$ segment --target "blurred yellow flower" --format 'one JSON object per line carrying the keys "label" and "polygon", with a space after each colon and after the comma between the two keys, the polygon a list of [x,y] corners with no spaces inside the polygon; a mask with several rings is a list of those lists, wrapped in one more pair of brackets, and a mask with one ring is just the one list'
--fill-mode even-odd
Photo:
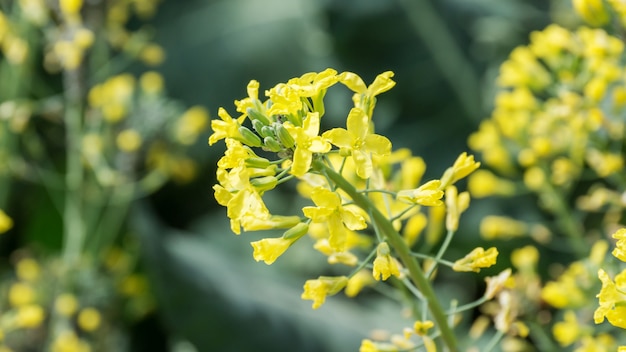
{"label": "blurred yellow flower", "polygon": [[119,133],[116,139],[116,143],[119,149],[125,152],[134,152],[138,150],[141,146],[142,142],[142,138],[140,134],[136,130],[132,129],[125,129]]}
{"label": "blurred yellow flower", "polygon": [[326,276],[321,276],[317,279],[305,281],[304,290],[301,296],[302,299],[309,300],[313,300],[312,308],[317,309],[324,303],[327,296],[331,296],[337,293],[345,287],[348,282],[348,278],[345,276],[332,277]]}
{"label": "blurred yellow flower", "polygon": [[401,277],[400,265],[396,258],[392,257],[390,251],[389,245],[385,242],[381,242],[377,247],[377,255],[373,263],[373,270],[372,274],[374,279],[378,281],[382,279],[384,281],[388,279],[392,275],[397,277]]}
{"label": "blurred yellow flower", "polygon": [[470,271],[479,272],[481,268],[487,268],[495,264],[498,254],[498,248],[492,247],[485,251],[482,247],[477,247],[464,257],[454,262],[452,269],[455,271],[459,271],[464,272]]}
{"label": "blurred yellow flower", "polygon": [[13,221],[1,208],[0,211],[0,234],[4,233],[11,229],[13,226]]}
{"label": "blurred yellow flower", "polygon": [[36,294],[32,286],[26,283],[22,282],[17,282],[10,286],[8,297],[10,304],[15,307],[20,306],[26,305],[32,303],[36,299]]}
{"label": "blurred yellow flower", "polygon": [[69,317],[73,315],[77,311],[78,307],[78,301],[74,295],[69,293],[62,293],[55,299],[54,307],[57,313],[63,316]]}
{"label": "blurred yellow flower", "polygon": [[20,259],[16,265],[16,272],[17,276],[20,280],[27,281],[32,281],[36,280],[39,276],[40,272],[40,268],[38,262],[31,258],[24,258]]}
{"label": "blurred yellow flower", "polygon": [[36,304],[29,304],[27,305],[22,305],[17,309],[17,313],[15,317],[15,323],[18,327],[25,328],[34,328],[40,325],[43,321],[45,317],[45,313],[42,307]]}
{"label": "blurred yellow flower", "polygon": [[78,325],[82,330],[91,332],[97,330],[101,323],[101,315],[99,311],[92,307],[82,308],[78,315],[77,320]]}

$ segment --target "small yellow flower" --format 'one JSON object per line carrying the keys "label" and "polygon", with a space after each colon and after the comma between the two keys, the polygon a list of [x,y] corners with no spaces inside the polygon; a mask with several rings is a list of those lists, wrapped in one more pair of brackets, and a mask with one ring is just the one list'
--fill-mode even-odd
{"label": "small yellow flower", "polygon": [[463,258],[460,259],[455,262],[452,269],[455,271],[464,271],[462,272],[470,271],[479,272],[481,268],[487,268],[495,264],[497,259],[498,251],[496,247],[492,247],[485,251],[482,247],[477,247]]}
{"label": "small yellow flower", "polygon": [[486,284],[486,288],[484,296],[488,299],[491,299],[496,296],[499,292],[508,287],[512,285],[510,278],[512,272],[509,267],[496,276],[490,277],[485,277]]}
{"label": "small yellow flower", "polygon": [[139,80],[141,89],[145,92],[149,94],[155,94],[159,93],[163,90],[164,82],[163,78],[161,74],[155,71],[148,71],[141,75]]}
{"label": "small yellow flower", "polygon": [[553,334],[560,346],[565,347],[570,345],[578,340],[582,331],[578,322],[574,311],[569,310],[564,313],[564,321],[561,321],[554,324],[553,329]]}
{"label": "small yellow flower", "polygon": [[488,170],[477,170],[468,178],[468,190],[473,197],[480,198],[496,195],[509,196],[515,194],[515,186],[513,182],[503,179],[498,177]]}
{"label": "small yellow flower", "polygon": [[362,290],[364,288],[374,283],[375,282],[371,274],[368,270],[362,270],[350,277],[346,286],[345,291],[346,296],[350,297],[354,297],[358,295]]}
{"label": "small yellow flower", "polygon": [[318,279],[305,281],[304,290],[301,296],[302,299],[309,300],[313,300],[312,308],[317,309],[324,303],[327,296],[331,296],[337,293],[347,285],[349,279],[345,276],[331,277],[325,276],[320,276]]}
{"label": "small yellow flower", "polygon": [[626,228],[622,228],[613,233],[612,237],[617,240],[616,245],[611,254],[623,262],[626,262]]}
{"label": "small yellow flower", "polygon": [[147,65],[152,66],[157,66],[161,64],[165,59],[165,52],[161,46],[157,44],[152,43],[147,45],[143,48],[139,54],[140,59]]}
{"label": "small yellow flower", "polygon": [[446,194],[446,200],[445,200],[447,212],[446,223],[446,227],[448,231],[456,231],[458,228],[460,215],[469,207],[470,196],[468,192],[463,192],[459,194],[457,188],[452,185],[447,187],[445,194]]}
{"label": "small yellow flower", "polygon": [[16,282],[10,287],[9,292],[9,301],[11,305],[15,307],[20,306],[26,305],[31,303],[35,300],[36,294],[33,288],[29,284],[21,282]]}
{"label": "small yellow flower", "polygon": [[347,230],[360,230],[367,227],[365,218],[358,212],[348,207],[342,205],[341,197],[336,193],[321,187],[314,189],[311,194],[311,198],[317,207],[307,206],[302,209],[305,216],[313,220],[313,222],[323,222],[328,224],[329,234],[329,243],[334,250],[341,251],[346,250]]}
{"label": "small yellow flower", "polygon": [[480,167],[480,162],[476,162],[473,155],[469,155],[465,152],[458,157],[452,167],[448,168],[444,173],[441,179],[441,188],[445,189],[448,186],[453,184],[459,180],[466,177],[474,171]]}
{"label": "small yellow flower", "polygon": [[267,238],[251,243],[251,244],[254,249],[253,257],[257,262],[263,260],[265,264],[270,265],[281,255],[294,243],[297,238],[291,238],[289,239],[282,237],[278,238]]}
{"label": "small yellow flower", "polygon": [[222,120],[213,119],[211,122],[211,127],[214,132],[209,138],[208,142],[210,146],[222,139],[227,138],[239,139],[241,135],[238,129],[246,118],[246,115],[242,115],[236,119],[232,118],[225,109],[220,107],[218,110],[218,115]]}
{"label": "small yellow flower", "polygon": [[205,130],[209,120],[209,116],[207,110],[201,106],[193,106],[185,112],[177,123],[175,132],[177,141],[185,145],[191,145],[197,140],[197,136]]}
{"label": "small yellow flower", "polygon": [[142,143],[142,138],[140,134],[136,130],[132,129],[127,129],[120,132],[117,137],[116,142],[119,149],[125,152],[132,152],[137,151],[140,147]]}
{"label": "small yellow flower", "polygon": [[377,255],[374,261],[373,266],[373,272],[372,272],[374,279],[378,280],[378,281],[382,279],[384,281],[388,279],[392,275],[398,277],[401,275],[400,269],[400,265],[397,260],[391,256],[389,247],[386,242],[381,242],[377,248]]}
{"label": "small yellow flower", "polygon": [[601,26],[609,22],[610,16],[609,12],[604,4],[604,0],[573,0],[572,3],[574,9],[578,15],[582,18],[589,24],[593,26]]}
{"label": "small yellow flower", "polygon": [[15,323],[18,327],[25,328],[35,328],[41,324],[45,317],[45,313],[42,307],[36,304],[30,304],[26,305],[23,305],[18,308],[16,317],[15,318]]}
{"label": "small yellow flower", "polygon": [[71,330],[63,331],[57,336],[52,345],[51,352],[90,352],[91,348],[87,342],[81,339]]}
{"label": "small yellow flower", "polygon": [[413,329],[416,334],[420,336],[423,336],[427,334],[429,329],[430,329],[435,326],[433,322],[429,320],[424,320],[426,321],[416,321],[414,324]]}
{"label": "small yellow flower", "polygon": [[54,304],[55,309],[60,315],[68,317],[74,314],[78,307],[78,302],[76,298],[73,294],[63,293],[58,296],[55,301],[55,306]]}
{"label": "small yellow flower", "polygon": [[445,192],[441,188],[441,182],[438,180],[431,180],[416,189],[410,190],[402,190],[397,193],[397,199],[426,206],[431,206],[435,207],[445,204],[441,200]]}
{"label": "small yellow flower", "polygon": [[0,210],[0,234],[1,234],[8,231],[9,230],[13,227],[13,221],[1,208]]}
{"label": "small yellow flower", "polygon": [[82,330],[91,332],[96,330],[100,326],[101,322],[101,315],[99,311],[93,308],[89,307],[81,310],[78,315],[77,320],[78,325]]}
{"label": "small yellow flower", "polygon": [[23,258],[17,263],[16,268],[16,272],[17,276],[20,280],[27,281],[32,281],[36,280],[39,276],[40,272],[40,268],[38,262],[31,258]]}
{"label": "small yellow flower", "polygon": [[528,232],[528,227],[525,223],[508,217],[500,216],[487,216],[481,221],[480,228],[480,232],[482,237],[487,240],[505,238],[505,239],[523,236]]}
{"label": "small yellow flower", "polygon": [[596,324],[603,322],[605,318],[614,326],[626,329],[626,294],[623,293],[626,291],[626,270],[623,271],[615,277],[615,281],[612,281],[608,274],[601,268],[598,272],[598,276],[602,282],[602,287],[600,293],[596,294],[599,300],[599,306],[594,313],[594,320]]}
{"label": "small yellow flower", "polygon": [[380,352],[380,351],[377,346],[376,343],[368,339],[364,339],[361,343],[359,350],[359,352]]}
{"label": "small yellow flower", "polygon": [[331,150],[331,145],[319,135],[320,121],[319,112],[314,112],[307,115],[303,122],[303,126],[295,126],[289,122],[283,125],[295,141],[296,145],[294,152],[291,173],[296,176],[301,177],[309,171],[313,158],[313,154],[322,153],[326,153]]}

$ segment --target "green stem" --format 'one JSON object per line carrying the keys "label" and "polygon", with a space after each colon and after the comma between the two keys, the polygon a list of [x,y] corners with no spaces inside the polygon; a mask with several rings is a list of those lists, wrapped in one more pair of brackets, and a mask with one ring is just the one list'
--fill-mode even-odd
{"label": "green stem", "polygon": [[430,1],[426,0],[403,0],[399,2],[405,9],[408,19],[425,46],[430,52],[436,64],[454,92],[463,108],[474,121],[479,121],[482,117],[482,109],[480,105],[481,100],[479,94],[480,81],[474,69],[457,43],[453,35]]}
{"label": "green stem", "polygon": [[560,193],[547,181],[542,189],[542,190],[549,199],[554,201],[549,203],[554,205],[549,208],[556,217],[557,222],[563,232],[568,238],[570,245],[580,258],[586,256],[589,250],[589,249],[584,240],[584,233],[581,224],[575,219],[573,211],[567,204]]}
{"label": "green stem", "polygon": [[448,323],[443,309],[430,283],[416,260],[412,257],[410,249],[402,237],[394,228],[392,224],[375,206],[366,196],[356,190],[356,188],[341,175],[326,165],[320,160],[314,160],[312,165],[315,170],[325,175],[352,198],[355,204],[371,214],[373,220],[386,236],[388,242],[395,250],[397,254],[408,270],[410,277],[427,301],[430,311],[440,330],[442,338],[450,351],[454,352],[458,350],[456,339]]}
{"label": "green stem", "polygon": [[78,71],[65,71],[66,104],[65,109],[66,143],[66,154],[65,201],[63,213],[64,232],[63,253],[62,257],[67,270],[76,266],[83,247],[85,232],[82,213],[82,201],[81,194],[84,174],[81,161],[82,123],[82,110],[80,80]]}
{"label": "green stem", "polygon": [[434,264],[427,273],[425,277],[430,278],[433,273],[436,269],[437,265],[442,259],[443,255],[446,251],[453,237],[454,233],[455,232],[449,230],[447,233],[446,237],[444,240],[444,242],[439,249],[439,250],[434,260]]}
{"label": "green stem", "polygon": [[503,331],[498,330],[493,336],[483,350],[485,352],[489,352],[493,350],[497,345],[500,341],[504,335]]}

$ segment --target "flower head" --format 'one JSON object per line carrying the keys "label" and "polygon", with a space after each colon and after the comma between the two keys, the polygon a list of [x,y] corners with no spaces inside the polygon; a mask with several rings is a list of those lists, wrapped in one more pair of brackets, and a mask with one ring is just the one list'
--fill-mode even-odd
{"label": "flower head", "polygon": [[312,308],[317,309],[324,303],[327,296],[331,296],[337,293],[345,287],[348,282],[348,278],[345,276],[331,277],[325,276],[321,276],[317,279],[305,281],[304,290],[301,296],[302,299],[309,300],[313,300]]}
{"label": "flower head", "polygon": [[401,275],[399,262],[395,258],[391,256],[390,249],[386,242],[381,242],[377,248],[377,255],[374,261],[373,266],[373,277],[377,280],[381,280],[386,281],[391,275],[398,277]]}
{"label": "flower head", "polygon": [[477,247],[464,257],[456,261],[453,266],[453,271],[470,271],[479,272],[481,268],[487,268],[495,264],[497,259],[498,251],[496,247],[492,247],[485,251],[482,247]]}

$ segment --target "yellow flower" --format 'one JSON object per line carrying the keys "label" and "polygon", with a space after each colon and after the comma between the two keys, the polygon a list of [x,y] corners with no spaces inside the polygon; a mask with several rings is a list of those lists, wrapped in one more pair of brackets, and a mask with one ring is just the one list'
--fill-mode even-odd
{"label": "yellow flower", "polygon": [[87,342],[79,338],[73,331],[69,330],[63,331],[57,336],[52,345],[51,352],[90,352],[91,348]]}
{"label": "yellow flower", "polygon": [[380,351],[377,347],[376,343],[368,339],[363,339],[365,340],[362,340],[359,350],[359,352],[380,352]]}
{"label": "yellow flower", "polygon": [[30,304],[26,305],[23,305],[18,308],[16,317],[15,318],[15,323],[18,327],[25,328],[35,328],[41,324],[45,317],[45,313],[42,307],[36,304]]}
{"label": "yellow flower", "polygon": [[397,193],[397,199],[426,206],[431,206],[435,207],[445,204],[441,200],[445,192],[441,188],[441,182],[438,180],[432,180],[413,190],[402,190]]}
{"label": "yellow flower", "polygon": [[165,59],[165,52],[162,47],[157,44],[152,43],[147,45],[141,50],[139,54],[139,58],[147,65],[152,66],[157,66],[161,64]]}
{"label": "yellow flower", "polygon": [[81,310],[78,315],[77,320],[78,325],[82,330],[91,332],[96,330],[100,326],[101,322],[101,316],[99,311],[93,308],[89,307]]}
{"label": "yellow flower", "polygon": [[372,272],[374,279],[378,280],[386,280],[392,275],[398,277],[401,275],[400,269],[400,265],[397,260],[391,256],[389,247],[386,242],[381,242],[377,248],[377,255],[374,261],[373,266],[373,272]]}
{"label": "yellow flower", "polygon": [[337,293],[345,287],[348,282],[348,278],[345,276],[331,277],[325,276],[321,276],[317,279],[305,281],[304,290],[301,296],[302,299],[309,300],[313,300],[312,308],[317,309],[324,303],[327,296],[331,296]]}
{"label": "yellow flower", "polygon": [[482,237],[487,240],[502,238],[508,238],[524,236],[528,231],[528,227],[525,223],[508,217],[500,216],[485,216],[481,222],[480,227],[480,232]]}
{"label": "yellow flower", "polygon": [[608,23],[610,15],[609,14],[603,0],[572,0],[573,7],[578,15],[582,17],[585,21],[591,25],[596,26],[601,26]]}
{"label": "yellow flower", "polygon": [[286,232],[285,236],[278,238],[267,238],[251,243],[252,247],[254,248],[253,257],[257,262],[263,260],[267,265],[271,264],[281,255],[296,241],[304,235],[305,235],[308,230],[308,225],[304,223],[300,223],[293,228],[294,229]]}
{"label": "yellow flower", "polygon": [[513,182],[500,178],[487,170],[477,170],[468,178],[468,190],[473,197],[480,198],[495,195],[500,195],[509,196],[515,194],[515,186]]}
{"label": "yellow flower", "polygon": [[142,138],[140,134],[136,130],[132,129],[125,129],[119,133],[116,139],[116,143],[119,149],[125,152],[132,152],[137,151],[140,147],[142,142]]}
{"label": "yellow flower", "polygon": [[162,75],[155,71],[149,71],[144,73],[140,77],[140,86],[143,91],[149,94],[155,94],[159,93],[163,90],[164,82]]}
{"label": "yellow flower", "polygon": [[460,259],[455,262],[452,269],[455,271],[470,271],[479,272],[481,268],[487,268],[495,264],[497,259],[498,251],[496,247],[492,247],[485,251],[482,247],[477,247],[463,258]]}
{"label": "yellow flower", "polygon": [[458,227],[460,215],[469,207],[470,197],[469,192],[463,192],[459,194],[457,188],[452,185],[447,187],[446,192],[446,198],[445,202],[447,208],[446,227],[448,231],[456,231]]}
{"label": "yellow flower", "polygon": [[17,277],[21,280],[28,281],[32,281],[36,280],[39,276],[40,272],[40,268],[38,262],[31,258],[23,258],[17,263],[16,267],[16,271]]}
{"label": "yellow flower", "polygon": [[4,211],[0,209],[0,234],[1,234],[8,231],[9,230],[13,227],[13,221]]}
{"label": "yellow flower", "polygon": [[468,156],[466,152],[463,152],[456,160],[452,167],[448,168],[444,173],[441,179],[441,188],[445,189],[448,186],[453,184],[459,180],[467,176],[480,167],[480,162],[475,162],[473,155]]}
{"label": "yellow flower", "polygon": [[35,300],[36,294],[33,288],[29,284],[20,282],[17,282],[10,286],[8,298],[10,303],[14,307],[26,305],[31,303]]}
{"label": "yellow flower", "polygon": [[414,324],[413,329],[416,334],[420,336],[423,336],[427,334],[428,330],[435,326],[433,322],[429,320],[424,320],[426,321],[416,321]]}
{"label": "yellow flower", "polygon": [[626,291],[626,270],[623,271],[615,277],[615,281],[612,281],[608,274],[601,268],[598,272],[598,276],[602,282],[602,287],[600,292],[597,296],[599,300],[599,306],[594,313],[594,320],[596,324],[603,322],[605,318],[614,326],[626,329],[626,294],[623,293]]}
{"label": "yellow flower", "polygon": [[209,138],[208,142],[210,146],[218,141],[225,138],[229,138],[240,139],[241,135],[238,129],[246,118],[246,115],[241,115],[239,118],[235,119],[230,116],[226,110],[220,107],[218,110],[218,115],[222,120],[213,119],[211,122],[211,127],[214,132]]}
{"label": "yellow flower", "polygon": [[536,266],[538,262],[539,258],[539,252],[535,246],[530,245],[514,250],[511,254],[511,261],[514,267],[521,271],[526,272],[532,272]]}
{"label": "yellow flower", "polygon": [[496,276],[490,277],[485,277],[486,284],[486,288],[485,292],[484,297],[488,299],[491,299],[497,295],[501,291],[505,288],[511,285],[510,279],[512,271],[509,267]]}
{"label": "yellow flower", "polygon": [[63,293],[56,298],[54,308],[60,315],[68,317],[74,314],[78,307],[78,302],[75,296],[71,294],[67,293]]}
{"label": "yellow flower", "polygon": [[580,325],[577,320],[576,315],[574,311],[569,310],[564,313],[564,321],[559,322],[555,323],[552,330],[555,338],[560,346],[564,347],[568,346],[577,341],[581,333]]}
{"label": "yellow flower", "polygon": [[305,216],[309,218],[314,222],[324,222],[328,224],[329,234],[329,243],[332,248],[338,251],[343,251],[346,247],[347,233],[346,228],[350,230],[360,230],[367,227],[365,219],[362,215],[355,211],[342,205],[340,196],[336,193],[322,187],[318,187],[313,190],[310,197],[317,206],[307,206],[302,209]]}
{"label": "yellow flower", "polygon": [[284,126],[295,141],[296,145],[293,157],[293,163],[291,169],[291,174],[300,177],[308,172],[310,168],[314,153],[326,153],[331,149],[331,145],[321,137],[319,135],[320,120],[319,113],[315,112],[307,115],[303,122],[303,127],[295,126],[287,121]]}
{"label": "yellow flower", "polygon": [[624,262],[626,262],[626,228],[622,228],[618,230],[611,236],[615,239],[619,241],[616,242],[616,247],[612,250],[612,255]]}
{"label": "yellow flower", "polygon": [[370,128],[369,119],[364,110],[357,108],[352,108],[348,115],[346,125],[348,129],[339,128],[335,128],[324,133],[322,137],[327,139],[334,145],[340,148],[341,152],[347,154],[351,155],[356,167],[356,172],[358,176],[364,179],[368,179],[371,175],[373,170],[372,155],[384,156],[391,154],[391,143],[386,137],[371,133]]}
{"label": "yellow flower", "polygon": [[360,270],[360,271],[351,277],[350,277],[345,289],[346,296],[351,297],[355,297],[361,292],[364,287],[371,285],[374,281],[371,273],[367,270]]}
{"label": "yellow flower", "polygon": [[351,72],[344,72],[339,75],[339,81],[355,93],[353,97],[354,106],[363,110],[367,116],[371,119],[376,100],[376,96],[391,89],[396,83],[390,78],[394,76],[394,73],[389,70],[378,75],[370,86],[367,87],[361,78],[357,75]]}
{"label": "yellow flower", "polygon": [[185,145],[190,145],[195,142],[199,134],[205,130],[209,120],[209,115],[205,108],[201,106],[193,106],[186,111],[177,122],[175,133],[176,139],[181,143]]}

